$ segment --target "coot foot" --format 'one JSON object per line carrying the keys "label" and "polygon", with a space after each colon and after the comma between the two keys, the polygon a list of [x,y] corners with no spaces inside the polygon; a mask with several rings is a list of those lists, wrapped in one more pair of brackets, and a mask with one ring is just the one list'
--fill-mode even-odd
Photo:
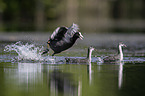
{"label": "coot foot", "polygon": [[43,51],[41,55],[48,53],[49,49],[47,47],[47,49]]}

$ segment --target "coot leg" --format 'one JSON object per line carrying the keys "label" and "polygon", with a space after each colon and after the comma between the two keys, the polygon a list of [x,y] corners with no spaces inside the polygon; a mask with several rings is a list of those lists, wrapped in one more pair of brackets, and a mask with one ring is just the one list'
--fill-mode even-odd
{"label": "coot leg", "polygon": [[49,49],[47,47],[47,49],[43,51],[41,55],[48,53]]}
{"label": "coot leg", "polygon": [[53,53],[52,56],[53,56],[57,53]]}

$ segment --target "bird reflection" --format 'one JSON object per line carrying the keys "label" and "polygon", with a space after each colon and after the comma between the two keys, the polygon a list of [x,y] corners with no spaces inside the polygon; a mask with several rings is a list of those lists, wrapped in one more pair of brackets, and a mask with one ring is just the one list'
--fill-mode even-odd
{"label": "bird reflection", "polygon": [[92,66],[90,61],[89,64],[87,67],[88,72],[89,76],[89,84],[91,84],[92,80]]}
{"label": "bird reflection", "polygon": [[53,96],[58,96],[60,93],[64,95],[62,96],[77,96],[78,90],[78,85],[77,87],[78,84],[71,79],[72,75],[73,74],[63,72],[59,70],[54,70],[54,71],[50,73],[50,82],[49,80],[50,86],[50,95]]}
{"label": "bird reflection", "polygon": [[123,80],[123,68],[124,62],[120,62],[119,65],[118,80],[118,84],[119,90],[122,86]]}

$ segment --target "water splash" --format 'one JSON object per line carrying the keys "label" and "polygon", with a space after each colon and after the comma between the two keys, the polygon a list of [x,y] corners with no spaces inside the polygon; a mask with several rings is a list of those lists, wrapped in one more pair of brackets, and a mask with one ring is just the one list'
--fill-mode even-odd
{"label": "water splash", "polygon": [[23,60],[27,61],[25,60],[30,61],[40,61],[38,62],[43,61],[45,61],[46,63],[46,61],[51,63],[54,62],[54,58],[53,60],[51,56],[49,56],[45,57],[41,55],[42,51],[43,51],[43,47],[38,47],[34,45],[36,44],[27,44],[29,43],[23,44],[23,42],[19,41],[14,44],[9,45],[5,46],[5,47],[4,51],[9,52],[14,51],[19,55],[15,58],[12,58],[19,61],[25,61]]}

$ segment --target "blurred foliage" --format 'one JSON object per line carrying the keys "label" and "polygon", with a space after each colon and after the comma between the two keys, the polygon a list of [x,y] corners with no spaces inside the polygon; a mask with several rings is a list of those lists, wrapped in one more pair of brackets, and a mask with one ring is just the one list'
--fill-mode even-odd
{"label": "blurred foliage", "polygon": [[81,31],[90,32],[145,32],[145,11],[144,13],[145,7],[145,1],[143,0],[137,0],[139,1],[133,0],[102,0],[104,1],[98,0],[0,0],[0,31],[8,32],[15,31],[53,31],[56,27],[61,26],[70,26],[73,22],[79,24],[81,28]]}
{"label": "blurred foliage", "polygon": [[2,10],[4,10],[6,6],[4,2],[2,1],[4,0],[0,0],[0,13],[4,11]]}

